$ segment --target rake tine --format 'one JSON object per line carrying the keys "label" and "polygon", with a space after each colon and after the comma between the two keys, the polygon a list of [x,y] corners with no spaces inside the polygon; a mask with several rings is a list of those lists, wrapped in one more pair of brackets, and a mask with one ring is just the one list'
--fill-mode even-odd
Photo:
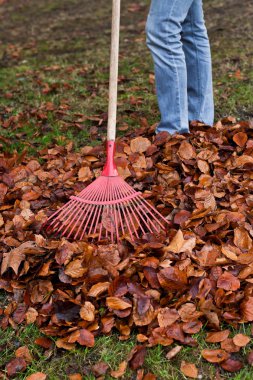
{"label": "rake tine", "polygon": [[[84,234],[89,222],[92,215],[90,211],[90,214],[88,218],[84,228],[83,227],[83,231],[81,235],[81,241],[82,239]],[[91,200],[97,201],[97,198],[99,198],[99,193],[95,193],[94,199],[92,198]],[[92,208],[92,206],[91,204],[87,211],[86,215],[88,214],[88,210],[89,212]],[[81,227],[83,224],[82,222]],[[85,222],[85,217],[84,220]]]}
{"label": "rake tine", "polygon": [[126,222],[127,227],[131,237],[132,240],[133,238],[133,236],[129,225],[128,220],[126,217],[125,210],[124,211],[124,207],[123,205],[122,209],[124,216],[124,218]]}
{"label": "rake tine", "polygon": [[100,206],[96,206],[95,209],[94,215],[92,219],[88,233],[89,236],[90,234],[94,223],[99,207]]}
{"label": "rake tine", "polygon": [[[76,226],[81,219],[82,215],[82,213],[85,209],[86,205],[82,206],[81,206],[80,210],[80,214],[78,218],[77,218],[75,223],[72,228],[67,237],[68,238],[70,237]],[[83,210],[82,208],[83,206]]]}
{"label": "rake tine", "polygon": [[[148,202],[147,201],[143,196],[143,199],[142,199],[144,203],[148,205],[152,210],[153,211],[165,222],[168,223],[168,220],[165,218],[163,216],[157,209]],[[157,218],[156,221],[158,221],[159,224],[163,227],[163,226],[159,220]],[[154,217],[155,219],[155,216]]]}
{"label": "rake tine", "polygon": [[[139,227],[140,227],[143,234],[146,232],[144,230],[141,223],[139,221]],[[133,203],[133,201],[131,201],[129,205],[131,209],[131,210],[134,214],[134,210],[133,210],[131,202]],[[135,208],[136,211],[140,217],[141,219],[141,214],[139,212],[138,208]],[[136,220],[138,221],[137,218]]]}
{"label": "rake tine", "polygon": [[98,224],[100,219],[101,213],[103,209],[103,208],[100,204],[98,207],[98,214],[97,218],[93,232],[93,234],[95,234],[97,229]]}
{"label": "rake tine", "polygon": [[[149,226],[144,218],[139,211],[139,205],[137,201],[137,199],[134,199],[132,200],[134,204],[135,202],[135,208],[142,220],[145,224],[147,228],[148,228],[151,233],[152,233],[152,229]],[[144,213],[147,218],[147,220],[149,219],[148,215],[147,215],[144,210]],[[155,230],[158,231],[156,227],[153,224],[152,222],[152,224]],[[140,197],[138,197],[138,200],[140,200]]]}
{"label": "rake tine", "polygon": [[129,214],[129,218],[132,225],[135,233],[138,239],[139,236],[137,230],[136,232],[136,228],[132,219],[131,212],[130,214],[128,206],[130,206],[130,201],[129,204],[128,203],[126,209],[128,216]]}

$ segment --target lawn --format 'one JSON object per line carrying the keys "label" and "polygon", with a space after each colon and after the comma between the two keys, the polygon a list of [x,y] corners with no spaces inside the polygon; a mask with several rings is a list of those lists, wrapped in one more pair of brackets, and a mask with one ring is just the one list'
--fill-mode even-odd
{"label": "lawn", "polygon": [[[110,2],[99,0],[92,2],[76,0],[11,0],[0,2],[0,99],[0,149],[9,153],[26,151],[31,157],[37,158],[44,149],[73,142],[75,151],[86,145],[95,146],[104,141],[106,131],[110,33]],[[252,24],[253,8],[251,0],[240,2],[236,0],[206,0],[206,19],[212,46],[215,100],[216,106],[216,121],[225,116],[232,116],[239,120],[249,120],[253,118],[253,28]],[[7,379],[5,368],[19,347],[27,346],[33,358],[25,372],[15,375],[14,379],[23,379],[36,372],[45,372],[50,380],[71,379],[71,375],[81,373],[84,379],[95,379],[93,366],[102,361],[108,365],[106,380],[112,379],[110,372],[116,369],[136,344],[136,334],[126,341],[119,341],[117,335],[97,337],[94,349],[80,347],[70,351],[57,349],[52,338],[52,344],[46,351],[34,342],[43,335],[34,324],[0,331],[0,378]],[[160,120],[156,101],[152,61],[145,44],[145,22],[149,1],[144,0],[137,3],[127,0],[123,2],[122,16],[120,66],[118,124],[120,135],[142,126],[151,125]],[[148,350],[144,365],[145,372],[153,373],[159,379],[177,380],[186,379],[180,370],[182,360],[196,364],[203,380],[220,379],[252,380],[253,370],[246,362],[246,356],[253,348],[253,342],[243,349],[245,367],[235,374],[218,373],[216,367],[203,360],[200,353],[207,345],[205,341],[206,330],[194,335],[199,344],[197,348],[184,347],[172,361],[165,358],[169,348],[158,346]],[[2,290],[0,296],[0,313],[12,297]],[[251,325],[241,324],[240,332],[248,336],[252,336]],[[136,378],[135,372],[128,369],[122,378],[126,380]],[[239,331],[230,327],[232,336]],[[208,344],[208,349],[218,346]]]}

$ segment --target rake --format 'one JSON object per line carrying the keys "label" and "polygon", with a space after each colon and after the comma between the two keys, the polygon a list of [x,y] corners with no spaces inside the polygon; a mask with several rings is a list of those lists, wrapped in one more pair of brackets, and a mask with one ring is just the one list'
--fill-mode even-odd
{"label": "rake", "polygon": [[145,199],[141,193],[136,191],[119,176],[114,160],[116,132],[117,102],[118,69],[119,51],[120,15],[120,0],[113,0],[112,21],[111,59],[110,66],[109,103],[108,118],[106,150],[107,156],[106,163],[101,175],[94,182],[89,185],[76,196],[71,196],[68,202],[49,217],[46,223],[47,230],[67,237],[81,240],[85,237],[91,237],[101,239],[109,239],[113,242],[120,239],[120,236],[129,235],[132,239],[135,237],[140,238],[140,236],[146,233],[159,233],[161,229],[165,229],[164,225],[169,223],[155,208],[154,206]]}

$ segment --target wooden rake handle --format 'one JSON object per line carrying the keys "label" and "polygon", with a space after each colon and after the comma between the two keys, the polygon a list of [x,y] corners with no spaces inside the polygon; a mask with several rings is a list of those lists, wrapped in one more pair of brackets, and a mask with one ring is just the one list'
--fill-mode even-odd
{"label": "wooden rake handle", "polygon": [[120,10],[121,0],[112,0],[112,26],[111,47],[110,70],[109,96],[108,120],[107,133],[107,141],[115,141],[116,135],[117,106],[118,74],[119,52],[119,46],[120,24]]}

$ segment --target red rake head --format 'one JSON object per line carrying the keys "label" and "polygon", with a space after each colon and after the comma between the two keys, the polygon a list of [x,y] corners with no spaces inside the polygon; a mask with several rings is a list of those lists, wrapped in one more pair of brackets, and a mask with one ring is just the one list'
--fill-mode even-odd
{"label": "red rake head", "polygon": [[141,193],[137,192],[130,186],[119,176],[114,176],[110,177],[102,175],[86,188],[77,196],[70,197],[70,201],[50,216],[47,222],[47,231],[52,231],[68,238],[72,237],[81,240],[85,237],[90,237],[109,238],[113,243],[116,237],[117,242],[121,235],[129,234],[131,238],[135,237],[139,238],[141,233],[152,232],[150,233],[158,232],[165,227],[161,222],[169,223],[149,202],[144,199]]}

